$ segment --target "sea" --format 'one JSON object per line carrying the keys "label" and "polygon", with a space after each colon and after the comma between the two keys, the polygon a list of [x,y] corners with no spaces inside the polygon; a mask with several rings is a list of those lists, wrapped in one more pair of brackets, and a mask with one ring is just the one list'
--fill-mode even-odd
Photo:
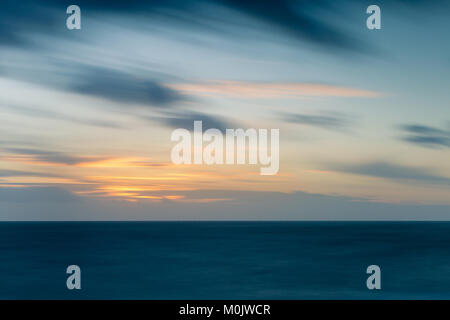
{"label": "sea", "polygon": [[[277,299],[450,299],[450,222],[1,222],[0,227],[0,299],[208,299]],[[71,265],[79,265],[81,289],[68,290],[66,283],[68,277],[67,268]],[[366,283],[369,276],[367,267],[376,264],[380,269],[380,289],[369,290]]]}

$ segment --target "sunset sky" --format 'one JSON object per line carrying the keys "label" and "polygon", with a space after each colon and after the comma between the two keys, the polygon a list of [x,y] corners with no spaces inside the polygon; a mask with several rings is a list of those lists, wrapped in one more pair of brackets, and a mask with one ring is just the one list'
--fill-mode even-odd
{"label": "sunset sky", "polygon": [[[449,3],[444,1],[412,1],[407,5],[399,1],[378,1],[382,14],[382,30],[366,29],[367,1],[280,1],[275,9],[264,1],[114,1],[78,1],[82,18],[82,30],[66,30],[66,7],[74,2],[36,1],[4,1],[0,16],[0,220],[103,220],[256,219],[267,220],[304,219],[450,219],[450,82]],[[280,170],[276,176],[260,176],[259,165],[176,165],[171,162],[171,132],[178,127],[192,129],[194,120],[202,120],[205,128],[280,128]]]}

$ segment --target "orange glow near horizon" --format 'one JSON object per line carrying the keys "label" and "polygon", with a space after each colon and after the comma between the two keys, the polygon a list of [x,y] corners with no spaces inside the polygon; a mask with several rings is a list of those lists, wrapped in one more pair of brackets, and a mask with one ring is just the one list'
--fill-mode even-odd
{"label": "orange glow near horizon", "polygon": [[[236,166],[178,165],[154,160],[146,157],[96,156],[65,157],[65,153],[54,153],[61,156],[60,162],[46,161],[39,155],[11,154],[0,159],[14,173],[9,177],[0,178],[4,187],[17,187],[17,185],[50,187],[54,185],[58,185],[77,195],[84,197],[91,197],[108,198],[133,202],[146,200],[155,201],[173,201],[191,203],[207,203],[227,201],[232,201],[228,198],[208,197],[192,198],[183,192],[203,190],[219,189],[240,190],[267,190],[292,191],[292,186],[289,187],[289,182],[292,178],[292,174],[282,173],[270,178],[259,175],[257,167],[248,165]],[[269,180],[275,184],[261,183]],[[67,160],[80,160],[71,162]]]}

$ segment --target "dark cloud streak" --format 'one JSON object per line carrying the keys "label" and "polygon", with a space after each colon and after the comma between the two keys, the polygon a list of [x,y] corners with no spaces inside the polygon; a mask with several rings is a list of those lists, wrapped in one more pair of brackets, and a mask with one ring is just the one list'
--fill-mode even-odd
{"label": "dark cloud streak", "polygon": [[416,181],[424,183],[433,183],[450,185],[450,178],[444,176],[440,176],[425,168],[411,167],[385,162],[368,162],[370,163],[333,165],[327,167],[335,171],[338,171],[353,174],[375,177],[389,179],[391,180]]}
{"label": "dark cloud streak", "polygon": [[323,112],[319,114],[304,114],[284,113],[280,114],[282,120],[291,123],[295,123],[295,124],[321,128],[324,129],[337,131],[341,131],[346,130],[350,126],[351,122],[349,118],[345,115],[340,113],[331,112],[327,113]]}
{"label": "dark cloud streak", "polygon": [[0,177],[25,177],[23,176],[32,177],[59,177],[58,175],[51,173],[32,172],[28,171],[12,170],[4,169],[0,169]]}
{"label": "dark cloud streak", "polygon": [[432,148],[450,148],[450,130],[446,130],[432,127],[424,125],[414,124],[408,124],[400,127],[407,135],[402,138],[405,141],[425,147]]}
{"label": "dark cloud streak", "polygon": [[124,72],[104,68],[85,66],[82,70],[81,74],[75,79],[75,83],[69,86],[69,89],[78,93],[102,97],[113,101],[117,101],[127,103],[138,103],[158,107],[162,106],[166,107],[175,102],[182,100],[181,95],[176,91],[161,84],[156,81],[138,77]]}
{"label": "dark cloud streak", "polygon": [[101,160],[105,160],[107,158],[97,158],[99,157],[92,158],[75,156],[61,152],[50,151],[46,150],[42,150],[27,148],[4,148],[3,151],[9,153],[16,155],[25,156],[31,157],[30,161],[41,162],[64,165],[75,165],[83,163],[92,162],[96,162]]}
{"label": "dark cloud streak", "polygon": [[224,117],[210,115],[198,112],[186,111],[182,111],[176,112],[165,113],[165,116],[156,117],[148,118],[153,121],[157,121],[164,124],[169,127],[174,128],[183,128],[192,131],[194,125],[194,121],[202,121],[202,126],[203,130],[205,130],[213,128],[221,130],[223,133],[228,128],[235,128],[236,126],[232,124],[229,120],[222,118]]}
{"label": "dark cloud streak", "polygon": [[[207,31],[215,30],[221,26],[226,29],[237,26],[233,16],[222,16],[218,21],[216,11],[210,5],[214,5],[218,8],[224,7],[253,18],[295,39],[321,45],[328,50],[333,49],[369,53],[369,46],[352,37],[348,33],[341,29],[338,23],[321,18],[314,14],[319,10],[326,16],[335,13],[336,2],[329,0],[301,1],[291,0],[262,0],[258,1],[248,0],[188,0],[184,1],[170,0],[136,1],[138,0],[118,1],[80,0],[76,3],[86,12],[92,13],[113,14],[119,13],[144,17],[159,17],[161,21],[182,27],[195,27]],[[2,2],[2,9],[0,13],[0,44],[11,46],[25,46],[30,45],[30,37],[24,37],[24,34],[51,33],[67,36],[67,32],[58,26],[61,21],[60,13],[65,14],[65,8],[73,3],[53,0],[23,0],[19,6],[15,0],[7,0]],[[348,2],[346,6],[357,6],[363,9],[368,5],[366,1],[357,0]],[[424,1],[410,1],[412,9],[416,8],[420,9]],[[344,12],[340,11],[341,19],[350,19]],[[404,4],[402,0],[391,0],[392,4]],[[241,28],[241,36],[245,36],[245,28]],[[37,21],[46,21],[38,24]]]}

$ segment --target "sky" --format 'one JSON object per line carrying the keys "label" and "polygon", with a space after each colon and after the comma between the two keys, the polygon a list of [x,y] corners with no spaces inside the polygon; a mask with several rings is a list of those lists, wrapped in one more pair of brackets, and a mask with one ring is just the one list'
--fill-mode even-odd
{"label": "sky", "polygon": [[[66,8],[73,3],[62,1],[6,1],[0,13],[0,220],[10,221],[35,220],[450,220],[450,55],[448,10],[450,6],[447,1],[328,1],[241,1],[235,0],[187,1],[76,1],[81,10],[81,30],[66,29]],[[192,130],[194,120],[202,120],[205,128],[280,129],[280,169],[277,175],[263,176],[259,174],[260,165],[174,165],[169,155],[175,143],[169,139],[173,130],[180,127]],[[366,7],[376,3],[381,9],[381,30],[369,30],[366,26]]]}

